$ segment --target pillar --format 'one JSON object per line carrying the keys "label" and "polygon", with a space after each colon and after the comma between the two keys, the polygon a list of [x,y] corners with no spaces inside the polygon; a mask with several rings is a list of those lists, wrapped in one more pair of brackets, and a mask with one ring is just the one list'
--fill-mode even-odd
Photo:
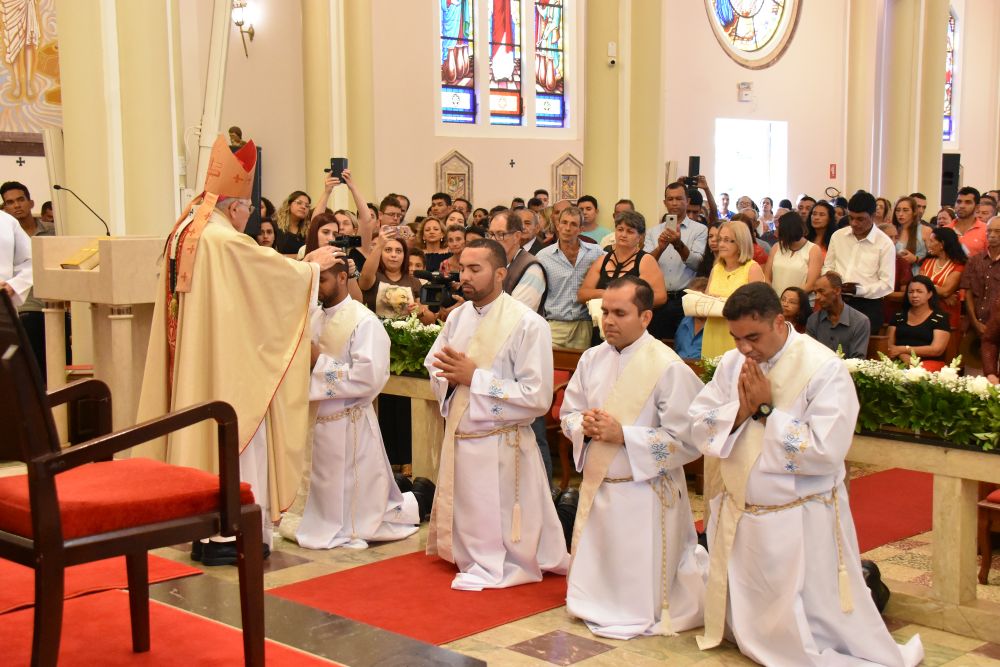
{"label": "pillar", "polygon": [[619,43],[619,0],[588,0],[586,7],[584,50],[585,93],[584,106],[584,145],[585,165],[582,192],[595,196],[604,207],[609,209],[619,197],[619,170],[623,165],[619,158],[620,137],[618,131],[621,111],[628,108],[627,103],[620,99],[620,72],[617,66],[609,67],[607,52],[609,42]]}
{"label": "pillar", "polygon": [[[350,0],[343,3],[344,19],[344,43],[346,47],[346,59],[350,64],[345,73],[345,95],[339,95],[350,102],[346,107],[346,137],[352,175],[364,191],[375,197],[375,157],[374,134],[375,112],[373,84],[374,79],[372,46],[375,42],[372,26],[372,0]],[[338,194],[347,195],[346,188],[338,188]],[[352,201],[349,206],[353,211],[354,206]]]}
{"label": "pillar", "polygon": [[[45,332],[46,385],[49,391],[59,388],[66,385],[66,356],[65,339],[66,333],[65,322],[66,313],[70,303],[62,301],[52,301],[44,300],[42,304]],[[56,426],[59,436],[59,441],[64,442],[68,441],[67,414],[65,406],[58,406],[52,409],[53,420]]]}
{"label": "pillar", "polygon": [[945,60],[949,11],[949,0],[925,0],[921,35],[919,41],[922,46],[921,71],[919,98],[919,111],[917,169],[915,188],[926,195],[929,209],[934,210],[941,197],[942,159],[942,116],[943,112],[942,103],[945,73]]}
{"label": "pillar", "polygon": [[886,62],[883,71],[882,102],[882,138],[879,182],[877,186],[880,193],[892,199],[914,191],[917,168],[916,140],[918,125],[918,65],[920,61],[920,17],[921,3],[910,0],[888,0],[885,27],[882,38],[885,43]]}
{"label": "pillar", "polygon": [[[165,235],[176,216],[178,183],[176,126],[172,93],[171,6],[161,0],[57,0],[62,88],[66,186],[71,187],[106,220],[113,234]],[[64,206],[65,230],[70,234],[103,234],[103,226],[81,204],[69,198]]]}
{"label": "pillar", "polygon": [[[663,206],[664,190],[663,128],[665,115],[663,89],[664,67],[662,30],[665,22],[665,3],[653,2],[630,2],[628,46],[630,53],[627,60],[629,83],[621,98],[628,101],[622,106],[628,116],[626,137],[620,138],[628,143],[628,178],[626,186],[618,195],[633,199],[637,210],[645,215],[648,229],[657,223]],[[585,152],[588,169],[593,164],[590,155]]]}
{"label": "pillar", "polygon": [[878,15],[877,4],[866,0],[849,0],[849,28],[846,135],[845,140],[845,173],[846,193],[853,193],[859,189],[874,190],[874,142],[876,96],[877,33]]}
{"label": "pillar", "polygon": [[[303,37],[304,121],[306,144],[306,179],[308,192],[318,194],[323,190],[324,168],[328,168],[330,157],[348,157],[351,171],[364,192],[374,193],[374,120],[371,52],[372,46],[371,13],[371,0],[302,0]],[[336,188],[329,204],[330,208],[355,208],[346,187]]]}

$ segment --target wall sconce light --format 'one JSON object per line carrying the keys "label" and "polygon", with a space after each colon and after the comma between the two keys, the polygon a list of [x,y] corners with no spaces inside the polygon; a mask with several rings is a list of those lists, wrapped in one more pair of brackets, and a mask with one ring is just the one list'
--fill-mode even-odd
{"label": "wall sconce light", "polygon": [[254,26],[250,24],[244,29],[247,19],[247,0],[233,0],[232,9],[232,18],[234,23],[239,29],[245,55],[248,59],[247,36],[252,43],[255,33]]}

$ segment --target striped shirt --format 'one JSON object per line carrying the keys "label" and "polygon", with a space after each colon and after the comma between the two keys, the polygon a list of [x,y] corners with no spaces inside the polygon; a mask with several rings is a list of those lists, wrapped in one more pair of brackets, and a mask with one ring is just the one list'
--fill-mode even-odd
{"label": "striped shirt", "polygon": [[575,265],[572,265],[557,243],[543,249],[535,257],[544,267],[548,282],[548,293],[544,306],[544,315],[546,320],[563,321],[578,321],[591,319],[586,306],[577,302],[577,293],[592,263],[605,254],[597,244],[580,242]]}

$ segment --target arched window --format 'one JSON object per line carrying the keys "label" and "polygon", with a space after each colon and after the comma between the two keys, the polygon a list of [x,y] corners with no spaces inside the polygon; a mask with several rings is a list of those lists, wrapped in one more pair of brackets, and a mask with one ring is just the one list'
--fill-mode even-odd
{"label": "arched window", "polygon": [[950,10],[947,27],[944,98],[943,127],[943,138],[945,142],[952,141],[955,135],[955,127],[953,110],[956,55],[956,16],[954,10]]}
{"label": "arched window", "polygon": [[[569,114],[566,93],[566,73],[567,57],[565,4],[570,0],[440,0],[440,51],[441,85],[440,105],[442,122],[480,125],[530,126],[546,128],[565,128]],[[484,96],[487,100],[488,114],[479,115],[479,102]],[[534,71],[534,83],[525,83],[525,73]],[[487,36],[477,41],[476,34]]]}

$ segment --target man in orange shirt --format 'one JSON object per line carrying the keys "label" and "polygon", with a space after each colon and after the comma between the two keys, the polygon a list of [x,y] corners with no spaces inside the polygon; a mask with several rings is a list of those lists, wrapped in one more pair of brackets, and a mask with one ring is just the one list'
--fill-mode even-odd
{"label": "man in orange shirt", "polygon": [[972,187],[964,187],[959,190],[956,198],[955,209],[957,217],[952,223],[946,226],[952,228],[957,233],[966,253],[970,258],[986,250],[986,224],[976,218],[976,210],[981,198],[978,190]]}

